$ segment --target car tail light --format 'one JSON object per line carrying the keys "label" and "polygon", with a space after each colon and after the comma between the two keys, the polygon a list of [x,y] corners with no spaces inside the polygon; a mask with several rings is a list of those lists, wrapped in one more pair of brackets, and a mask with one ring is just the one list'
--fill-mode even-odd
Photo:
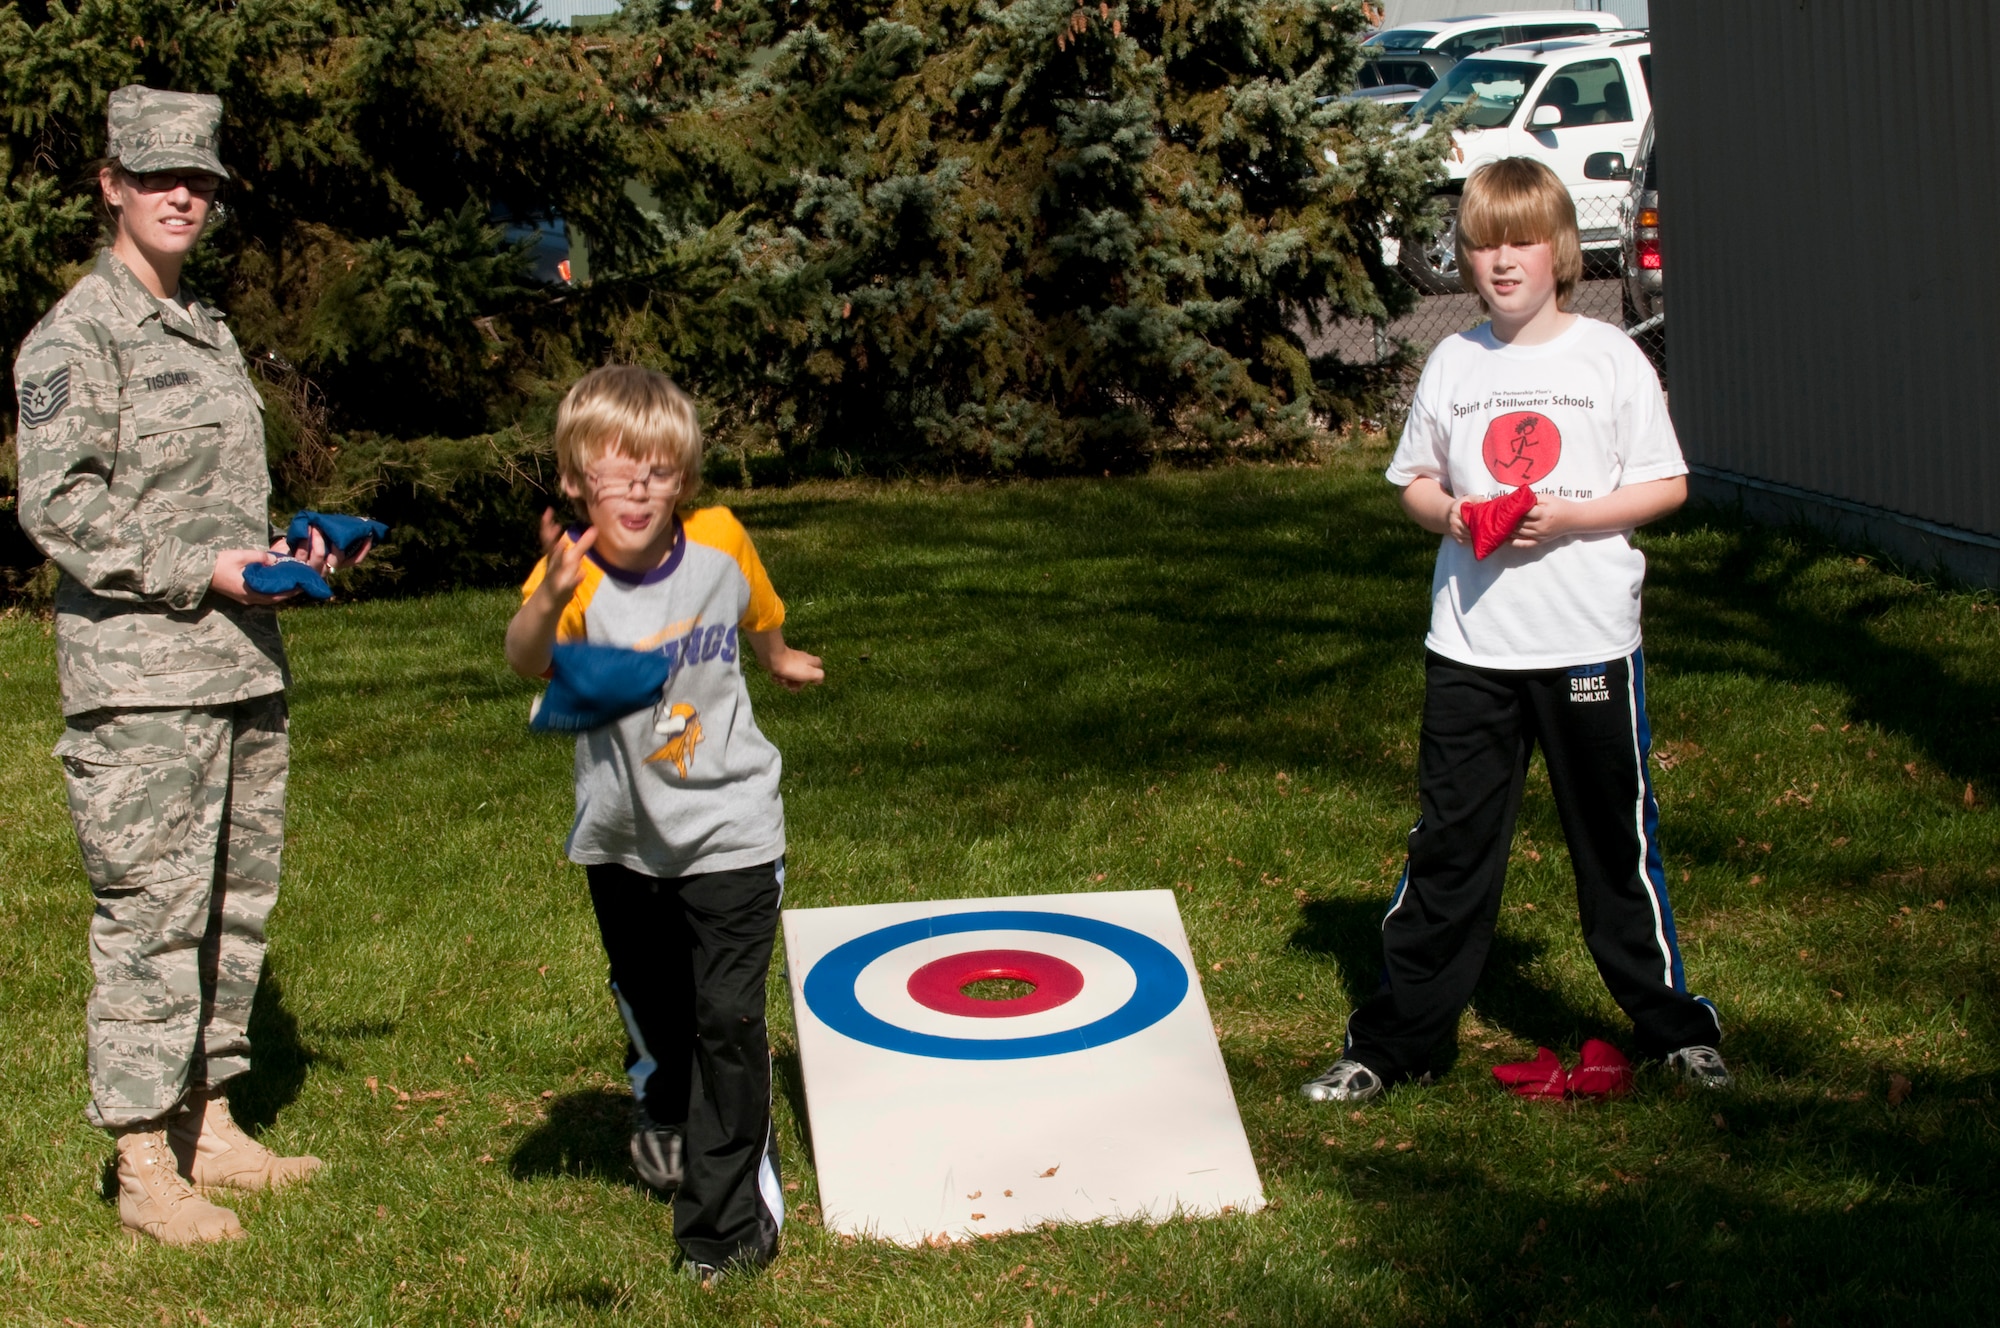
{"label": "car tail light", "polygon": [[1637,242],[1636,248],[1639,267],[1643,270],[1662,270],[1662,260],[1658,239],[1643,239]]}
{"label": "car tail light", "polygon": [[[572,271],[570,261],[565,259],[558,263],[557,270],[561,280],[566,283],[572,282]],[[1657,259],[1651,266],[1657,266]]]}
{"label": "car tail light", "polygon": [[1637,219],[1637,225],[1643,227],[1657,227],[1659,223],[1659,214],[1657,209],[1648,208],[1639,211]]}

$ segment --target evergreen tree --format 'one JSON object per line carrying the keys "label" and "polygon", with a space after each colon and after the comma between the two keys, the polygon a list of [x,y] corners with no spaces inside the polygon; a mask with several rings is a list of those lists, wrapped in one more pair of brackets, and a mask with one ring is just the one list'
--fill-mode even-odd
{"label": "evergreen tree", "polygon": [[744,352],[689,368],[726,402],[724,432],[778,442],[791,454],[839,451],[871,464],[1069,467],[1131,465],[1164,440],[1257,441],[1280,452],[1300,445],[1320,420],[1348,418],[1373,387],[1371,371],[1307,357],[1302,333],[1333,317],[1382,317],[1407,307],[1411,292],[1383,263],[1379,237],[1419,212],[1433,187],[1443,135],[1403,138],[1377,110],[1332,99],[1350,84],[1361,8],[1334,0],[1131,0],[1119,5],[1071,0],[908,0],[896,4],[796,3],[770,60],[711,101],[709,142],[683,145],[679,168],[706,153],[718,205],[740,209],[742,237],[733,250],[762,318]]}
{"label": "evergreen tree", "polygon": [[[240,0],[49,0],[45,6],[0,5],[0,254],[0,338],[9,349],[85,269],[100,239],[88,164],[103,154],[105,100],[123,83],[219,93],[225,102],[224,156],[234,172],[223,214],[186,273],[190,288],[222,305],[261,379],[280,503],[365,501],[402,527],[401,556],[375,569],[419,586],[511,569],[523,517],[540,503],[535,466],[547,440],[509,426],[547,408],[551,376],[572,372],[589,299],[532,285],[523,250],[504,244],[492,210],[560,215],[586,236],[610,295],[627,267],[672,280],[658,231],[626,193],[664,116],[740,65],[744,44],[704,51],[686,21],[593,35],[523,25],[485,0]],[[0,399],[12,426],[11,377]]]}
{"label": "evergreen tree", "polygon": [[[1428,198],[1444,135],[1403,136],[1375,109],[1333,100],[1350,82],[1362,9],[1350,0],[635,0],[618,19],[578,32],[545,27],[519,0],[14,0],[0,6],[0,337],[10,349],[83,270],[99,240],[87,166],[102,153],[105,98],[128,81],[223,96],[228,213],[189,268],[190,285],[226,308],[264,389],[279,503],[366,506],[402,531],[373,574],[415,588],[513,574],[525,523],[545,498],[553,400],[582,367],[613,358],[664,367],[705,402],[721,453],[779,449],[788,467],[1111,469],[1188,444],[1289,450],[1375,401],[1382,371],[1309,358],[1303,333],[1328,319],[1393,315],[1412,295],[1382,261],[1380,237],[1406,226]],[[496,210],[560,216],[588,241],[591,280],[571,289],[540,288],[492,221]]]}

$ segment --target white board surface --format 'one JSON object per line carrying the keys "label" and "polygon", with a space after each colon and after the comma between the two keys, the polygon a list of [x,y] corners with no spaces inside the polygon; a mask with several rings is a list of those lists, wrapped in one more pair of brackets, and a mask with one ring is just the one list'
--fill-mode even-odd
{"label": "white board surface", "polygon": [[[1263,1205],[1261,1188],[1172,892],[1151,890],[785,910],[787,959],[824,1220],[833,1231],[910,1244],[1027,1229],[1046,1221],[1080,1222],[1256,1210]],[[986,1002],[960,992],[960,981],[1003,970],[1037,983],[1030,995]]]}

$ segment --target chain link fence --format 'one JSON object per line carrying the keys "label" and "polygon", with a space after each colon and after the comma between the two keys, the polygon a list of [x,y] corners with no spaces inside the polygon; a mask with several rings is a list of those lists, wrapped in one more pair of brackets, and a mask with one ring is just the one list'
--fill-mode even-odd
{"label": "chain link fence", "polygon": [[[1658,241],[1657,200],[1649,195],[1578,199],[1579,224],[1584,246],[1584,273],[1569,306],[1573,312],[1626,329],[1667,384],[1666,324]],[[1399,424],[1427,354],[1440,340],[1487,321],[1469,281],[1460,278],[1453,249],[1454,219],[1433,241],[1408,241],[1397,247],[1396,260],[1402,274],[1421,295],[1413,310],[1389,321],[1341,320],[1307,342],[1310,354],[1333,352],[1352,365],[1379,365],[1407,355],[1406,367],[1384,424]]]}

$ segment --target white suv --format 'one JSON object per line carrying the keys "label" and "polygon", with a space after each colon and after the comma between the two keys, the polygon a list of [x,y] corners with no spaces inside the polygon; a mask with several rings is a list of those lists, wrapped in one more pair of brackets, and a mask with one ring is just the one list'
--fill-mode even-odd
{"label": "white suv", "polygon": [[1401,246],[1402,266],[1422,291],[1437,293],[1461,290],[1454,253],[1456,198],[1465,178],[1479,166],[1504,157],[1528,156],[1548,164],[1572,192],[1585,250],[1615,250],[1619,240],[1619,207],[1626,185],[1586,174],[1586,160],[1606,152],[1618,154],[1620,166],[1633,160],[1642,128],[1652,113],[1650,40],[1642,33],[1624,32],[1492,48],[1459,63],[1408,111],[1414,132],[1421,132],[1433,118],[1471,104],[1466,120],[1453,132],[1454,146],[1448,157],[1450,221],[1434,241]]}
{"label": "white suv", "polygon": [[1456,61],[1501,46],[1616,30],[1623,26],[1616,15],[1553,9],[1467,16],[1462,18],[1410,22],[1374,33],[1360,44],[1364,57],[1416,51],[1440,53]]}

